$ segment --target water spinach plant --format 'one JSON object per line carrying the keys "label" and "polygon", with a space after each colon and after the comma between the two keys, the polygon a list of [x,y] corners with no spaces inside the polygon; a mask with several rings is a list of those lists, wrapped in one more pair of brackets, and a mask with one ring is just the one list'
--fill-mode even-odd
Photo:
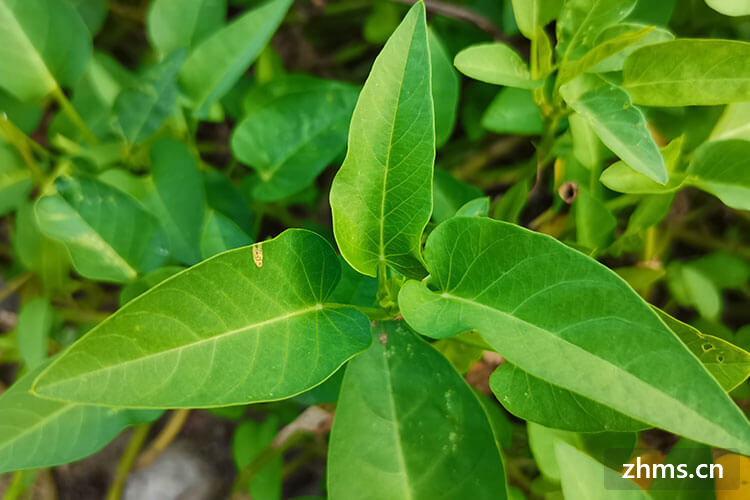
{"label": "water spinach plant", "polygon": [[[683,4],[625,0],[516,0],[504,2],[501,27],[517,34],[514,44],[486,40],[473,44],[445,35],[458,20],[438,16],[429,25],[425,4],[376,3],[364,33],[382,46],[363,85],[286,72],[270,41],[281,24],[302,22],[291,0],[271,0],[227,13],[226,0],[154,0],[144,12],[150,53],[134,72],[91,44],[107,16],[107,1],[0,0],[0,213],[13,236],[1,299],[19,291],[22,307],[0,342],[0,360],[19,366],[17,379],[0,395],[0,472],[17,471],[7,495],[18,498],[35,470],[72,462],[99,450],[128,426],[136,425],[125,474],[154,421],[169,409],[183,420],[189,408],[240,420],[234,443],[239,474],[233,493],[260,499],[281,499],[283,446],[273,436],[308,406],[334,416],[327,444],[325,494],[331,499],[677,498],[664,491],[694,488],[674,481],[649,488],[619,477],[618,472],[655,428],[712,461],[711,447],[742,462],[750,452],[746,378],[750,375],[749,331],[736,334],[721,321],[748,323],[748,216],[750,205],[750,43],[731,39],[676,37],[669,24]],[[341,165],[321,199],[330,203],[333,229],[297,220],[289,206],[316,204],[321,174],[330,164]],[[491,132],[501,135],[500,150],[534,144],[506,169],[485,170],[493,150],[465,158],[462,151]],[[229,165],[213,166],[206,131],[229,123]],[[683,221],[702,220],[710,210],[731,226],[723,239],[691,234]],[[750,14],[744,1],[701,2],[731,33],[733,17]],[[705,250],[699,259],[683,259],[669,250],[676,240]],[[262,240],[264,213],[291,228]],[[468,139],[454,139],[459,95],[465,98],[462,128]],[[714,482],[690,498],[716,498]],[[248,408],[265,412],[266,420],[245,417]],[[672,316],[698,313],[688,325]],[[484,391],[474,375],[484,367]],[[605,475],[620,489],[604,489]],[[516,48],[529,47],[529,63]]]}

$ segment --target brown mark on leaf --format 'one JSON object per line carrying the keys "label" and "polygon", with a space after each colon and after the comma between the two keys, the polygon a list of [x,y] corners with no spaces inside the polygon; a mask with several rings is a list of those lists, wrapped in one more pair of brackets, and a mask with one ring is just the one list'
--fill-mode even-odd
{"label": "brown mark on leaf", "polygon": [[253,245],[252,249],[253,253],[253,260],[255,264],[258,268],[261,268],[263,264],[263,255],[262,244],[258,243],[260,244]]}
{"label": "brown mark on leaf", "polygon": [[383,345],[386,345],[388,341],[388,335],[385,331],[378,334],[378,338],[379,342]]}
{"label": "brown mark on leaf", "polygon": [[576,200],[578,192],[578,185],[574,182],[568,181],[563,183],[558,190],[558,193],[562,200],[567,204],[572,204]]}

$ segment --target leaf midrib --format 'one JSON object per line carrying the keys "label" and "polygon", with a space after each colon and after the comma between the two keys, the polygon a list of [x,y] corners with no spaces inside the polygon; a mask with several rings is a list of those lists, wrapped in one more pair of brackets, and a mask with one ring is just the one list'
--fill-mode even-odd
{"label": "leaf midrib", "polygon": [[[708,427],[716,430],[733,439],[739,439],[739,437],[730,433],[725,429],[708,420],[702,415],[695,410],[683,404],[683,402],[662,391],[636,376],[611,362],[592,353],[562,338],[547,330],[508,313],[497,308],[444,292],[439,294],[440,297],[488,310],[523,324],[528,327],[541,332],[569,345],[570,346],[581,351],[584,355],[594,358],[614,367],[624,376],[633,378],[638,382],[667,397],[675,405],[686,410],[696,418],[700,420]],[[560,385],[534,374],[534,376],[548,383],[559,386]],[[642,420],[647,423],[641,416],[632,416],[638,420]],[[600,403],[606,406],[611,407],[609,403]],[[661,425],[655,424],[650,424],[658,427]],[[509,359],[510,362],[516,364],[513,360]],[[523,370],[525,369],[519,366]]]}
{"label": "leaf midrib", "polygon": [[[263,327],[314,311],[325,311],[324,304],[318,303],[310,307],[289,313],[235,329],[178,346],[152,353],[136,358],[128,360],[112,365],[101,366],[101,368],[87,371],[83,374],[76,374],[70,377],[63,379],[59,379],[53,383],[43,384],[42,387],[51,387],[77,378],[84,374],[88,376],[95,373],[111,371],[114,368],[120,368],[135,363],[141,362],[148,359],[159,357],[186,349],[190,349],[203,344],[217,341],[224,338],[242,334],[250,330]],[[39,392],[38,381],[43,379],[45,374],[55,366],[58,360],[56,360],[39,375],[32,389],[32,392]]]}

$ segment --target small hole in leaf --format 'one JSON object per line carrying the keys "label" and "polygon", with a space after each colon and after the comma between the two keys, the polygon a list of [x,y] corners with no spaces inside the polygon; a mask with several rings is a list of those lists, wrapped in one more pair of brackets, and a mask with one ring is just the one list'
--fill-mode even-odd
{"label": "small hole in leaf", "polygon": [[572,204],[576,200],[578,192],[578,186],[575,182],[567,181],[561,185],[557,193],[566,204]]}
{"label": "small hole in leaf", "polygon": [[720,364],[724,362],[724,357],[722,355],[718,355],[720,356],[716,356],[718,357],[716,358],[718,363],[720,363]]}
{"label": "small hole in leaf", "polygon": [[714,349],[714,348],[713,344],[709,343],[706,343],[702,345],[702,348],[704,352],[707,352]]}

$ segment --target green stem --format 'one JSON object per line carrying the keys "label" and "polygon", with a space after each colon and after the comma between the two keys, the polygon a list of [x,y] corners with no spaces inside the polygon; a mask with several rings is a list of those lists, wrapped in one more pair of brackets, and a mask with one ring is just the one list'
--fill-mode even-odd
{"label": "green stem", "polygon": [[98,139],[72,105],[59,86],[57,86],[52,90],[52,95],[58,103],[63,111],[84,137],[90,144],[98,144],[99,140]]}
{"label": "green stem", "polygon": [[140,424],[134,428],[133,434],[118,464],[115,477],[106,496],[106,500],[120,500],[124,486],[129,473],[136,458],[145,441],[152,424]]}
{"label": "green stem", "polygon": [[0,135],[17,150],[30,171],[34,185],[39,186],[43,179],[44,175],[41,169],[38,165],[32,153],[33,145],[37,144],[27,136],[10,121],[4,113],[0,115]]}
{"label": "green stem", "polygon": [[26,487],[23,483],[23,477],[24,471],[16,471],[13,475],[9,486],[3,498],[5,500],[15,500],[19,499],[26,489]]}

